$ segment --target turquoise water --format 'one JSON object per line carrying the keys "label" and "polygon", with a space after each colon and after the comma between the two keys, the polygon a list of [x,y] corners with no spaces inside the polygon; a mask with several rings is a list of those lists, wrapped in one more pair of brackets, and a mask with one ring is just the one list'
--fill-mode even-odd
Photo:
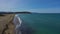
{"label": "turquoise water", "polygon": [[20,14],[19,16],[24,22],[25,20],[25,23],[29,24],[27,26],[32,28],[33,29],[32,34],[60,34],[60,14],[56,13],[49,13],[45,14],[47,13],[43,14],[45,13],[39,13],[41,14],[38,13],[36,14]]}

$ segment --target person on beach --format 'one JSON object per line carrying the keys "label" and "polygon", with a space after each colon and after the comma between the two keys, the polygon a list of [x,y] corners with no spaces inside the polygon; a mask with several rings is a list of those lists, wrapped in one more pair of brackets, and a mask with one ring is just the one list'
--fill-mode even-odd
{"label": "person on beach", "polygon": [[0,14],[0,34],[17,34],[18,30],[16,29],[21,26],[19,25],[21,25],[19,19],[14,15],[16,14]]}

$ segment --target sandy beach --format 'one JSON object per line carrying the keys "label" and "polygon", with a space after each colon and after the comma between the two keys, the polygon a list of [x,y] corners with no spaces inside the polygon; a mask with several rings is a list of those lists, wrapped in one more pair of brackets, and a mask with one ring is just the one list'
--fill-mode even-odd
{"label": "sandy beach", "polygon": [[[9,31],[10,33],[10,34],[14,34],[15,32],[14,31],[15,26],[14,25],[12,22],[13,19],[15,15],[13,14],[14,15],[10,14],[5,14],[5,16],[0,16],[0,34],[4,34],[4,33],[8,34]],[[5,32],[5,30],[6,30],[6,31]],[[14,33],[13,33],[13,32],[14,32]]]}
{"label": "sandy beach", "polygon": [[[12,22],[15,16],[16,15],[8,14],[4,16],[0,16],[0,34],[5,34],[3,33],[10,34],[17,34],[15,32],[15,28],[16,28],[15,24],[12,23],[14,22]],[[32,32],[32,28],[28,27],[27,23],[24,22],[22,18],[22,22],[23,21],[17,29],[16,32],[20,34],[22,33],[23,34],[31,34]],[[18,21],[16,18],[16,23]],[[19,22],[20,22],[20,21],[19,20]]]}

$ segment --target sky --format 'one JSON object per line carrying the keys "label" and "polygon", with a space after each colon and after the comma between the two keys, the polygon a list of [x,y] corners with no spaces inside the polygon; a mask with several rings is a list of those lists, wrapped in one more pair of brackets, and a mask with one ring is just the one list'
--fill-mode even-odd
{"label": "sky", "polygon": [[27,11],[32,12],[45,13],[60,13],[60,0],[0,0],[0,11]]}

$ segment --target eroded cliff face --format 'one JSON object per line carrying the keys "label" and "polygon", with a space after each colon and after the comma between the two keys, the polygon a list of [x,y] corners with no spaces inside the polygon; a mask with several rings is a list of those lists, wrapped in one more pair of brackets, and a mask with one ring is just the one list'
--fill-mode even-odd
{"label": "eroded cliff face", "polygon": [[6,16],[0,16],[0,34],[15,34],[15,29],[14,31],[15,27],[13,23],[13,21],[15,14],[3,14]]}

